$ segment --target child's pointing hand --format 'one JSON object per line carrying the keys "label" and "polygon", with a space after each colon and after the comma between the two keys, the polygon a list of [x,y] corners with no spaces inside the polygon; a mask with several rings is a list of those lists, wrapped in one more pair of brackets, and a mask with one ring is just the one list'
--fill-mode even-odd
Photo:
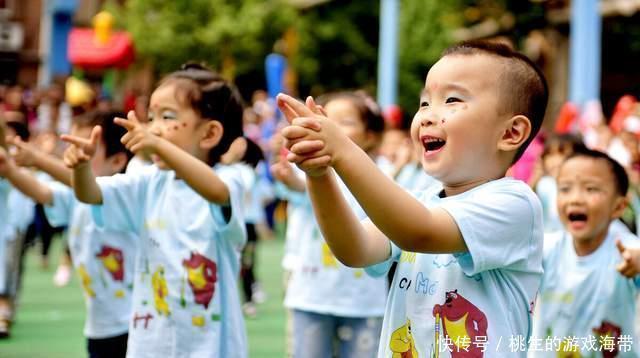
{"label": "child's pointing hand", "polygon": [[626,247],[622,244],[620,240],[616,240],[616,245],[622,257],[622,262],[617,265],[616,269],[624,276],[629,278],[633,278],[640,273],[640,248],[632,247]]}
{"label": "child's pointing hand", "polygon": [[71,135],[60,135],[61,140],[71,144],[64,152],[63,159],[66,166],[73,169],[83,164],[87,163],[92,159],[96,152],[99,144],[102,131],[101,126],[95,126],[92,130],[89,139]]}
{"label": "child's pointing hand", "polygon": [[158,142],[158,137],[152,134],[138,119],[134,111],[129,111],[127,115],[127,119],[119,118],[114,119],[115,123],[125,128],[128,132],[122,136],[121,141],[127,149],[134,153],[142,151],[149,153],[154,152]]}

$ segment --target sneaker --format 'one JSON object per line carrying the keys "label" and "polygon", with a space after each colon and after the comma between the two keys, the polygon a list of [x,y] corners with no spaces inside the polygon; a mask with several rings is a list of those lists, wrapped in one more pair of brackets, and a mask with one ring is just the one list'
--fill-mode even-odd
{"label": "sneaker", "polygon": [[67,265],[59,265],[53,278],[53,280],[54,284],[58,287],[63,287],[67,285],[70,281],[71,277],[71,267]]}
{"label": "sneaker", "polygon": [[265,291],[264,291],[259,283],[254,283],[252,286],[252,301],[258,304],[261,304],[267,301],[267,295]]}
{"label": "sneaker", "polygon": [[4,339],[9,338],[10,334],[9,327],[10,329],[10,323],[9,321],[4,319],[0,319],[0,339]]}
{"label": "sneaker", "polygon": [[257,310],[256,305],[252,302],[248,302],[244,304],[243,304],[242,308],[245,315],[246,316],[249,318],[255,318],[257,315]]}

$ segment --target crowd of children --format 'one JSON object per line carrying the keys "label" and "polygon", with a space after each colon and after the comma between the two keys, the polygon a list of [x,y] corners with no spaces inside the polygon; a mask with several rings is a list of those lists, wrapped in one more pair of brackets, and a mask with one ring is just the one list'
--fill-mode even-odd
{"label": "crowd of children", "polygon": [[[31,236],[40,236],[47,248],[55,228],[65,229],[70,262],[82,285],[86,306],[85,334],[89,357],[247,357],[249,344],[243,318],[257,316],[256,304],[265,299],[254,271],[259,238],[270,236],[271,201],[286,202],[287,220],[283,260],[288,353],[291,357],[437,357],[640,356],[636,343],[636,298],[640,285],[640,241],[636,236],[640,221],[640,154],[632,110],[610,127],[589,112],[587,123],[553,136],[541,131],[549,93],[544,76],[529,59],[501,44],[478,41],[449,47],[428,72],[409,130],[391,126],[374,100],[362,91],[332,93],[302,102],[283,93],[273,100],[258,92],[247,109],[235,85],[203,66],[190,63],[163,78],[149,97],[142,97],[126,114],[104,99],[68,104],[56,86],[41,97],[16,86],[3,91],[0,124],[0,337],[7,337],[15,312],[21,273],[21,260]],[[517,179],[509,174],[529,173]]]}

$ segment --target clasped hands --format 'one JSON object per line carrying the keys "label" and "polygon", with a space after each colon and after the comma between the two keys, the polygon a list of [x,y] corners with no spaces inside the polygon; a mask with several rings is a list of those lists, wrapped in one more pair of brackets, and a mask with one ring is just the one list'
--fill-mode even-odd
{"label": "clasped hands", "polygon": [[325,175],[329,167],[336,165],[351,142],[335,123],[328,118],[326,113],[322,107],[316,104],[312,97],[308,96],[304,104],[285,94],[278,94],[277,99],[277,105],[289,123],[287,127],[283,128],[281,133],[284,139],[284,145],[289,152],[286,157],[288,161],[295,164],[309,176],[316,177]]}

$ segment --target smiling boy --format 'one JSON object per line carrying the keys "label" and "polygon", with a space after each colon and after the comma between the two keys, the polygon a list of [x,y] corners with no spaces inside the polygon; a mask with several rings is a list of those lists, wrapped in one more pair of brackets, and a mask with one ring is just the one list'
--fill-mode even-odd
{"label": "smiling boy", "polygon": [[[387,305],[378,357],[482,357],[525,356],[533,303],[542,275],[542,225],[540,204],[534,193],[522,182],[505,177],[506,170],[519,158],[539,129],[543,119],[548,96],[546,82],[540,71],[524,56],[503,45],[484,42],[470,42],[449,48],[429,72],[411,130],[411,138],[421,154],[421,163],[426,172],[442,183],[443,187],[410,195],[377,170],[374,164],[327,120],[308,98],[307,107],[284,95],[279,96],[280,108],[293,125],[282,130],[290,152],[288,159],[306,171],[308,188],[322,233],[336,257],[348,266],[367,267],[370,274],[384,274],[394,260],[398,263]],[[339,192],[333,170],[327,167],[332,167],[346,184],[369,216],[369,220],[359,222]]]}

